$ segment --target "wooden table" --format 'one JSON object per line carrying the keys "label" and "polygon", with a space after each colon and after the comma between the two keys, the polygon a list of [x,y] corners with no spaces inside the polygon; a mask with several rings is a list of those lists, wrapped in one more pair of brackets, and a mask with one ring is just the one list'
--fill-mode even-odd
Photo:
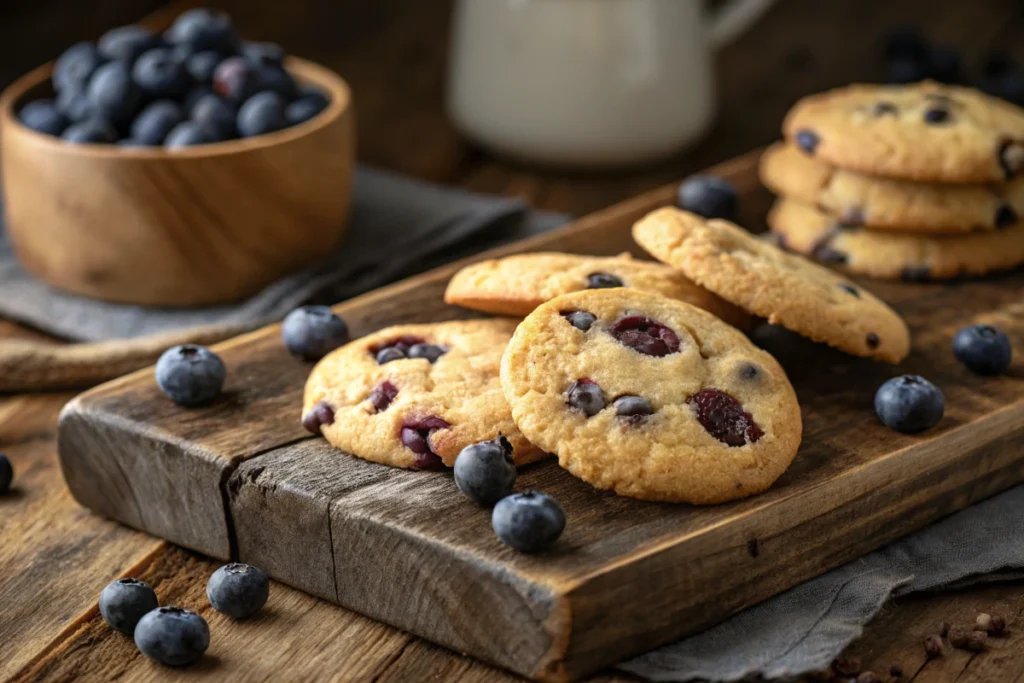
{"label": "wooden table", "polygon": [[[361,159],[424,178],[481,191],[522,197],[539,207],[581,215],[773,139],[785,109],[801,94],[851,81],[879,79],[878,40],[893,25],[916,22],[937,40],[955,45],[972,66],[992,47],[1012,48],[1024,59],[1024,14],[1014,0],[907,0],[897,4],[882,0],[782,0],[754,30],[721,52],[719,63],[721,111],[717,127],[705,141],[682,157],[654,168],[595,176],[535,171],[503,163],[463,144],[443,116],[442,89],[449,1],[344,3],[317,0],[293,2],[229,0],[218,4],[235,13],[247,36],[281,41],[289,50],[336,68],[351,81],[359,110]],[[203,663],[189,675],[225,680],[516,680],[510,675],[275,583],[266,612],[254,621],[230,625],[205,602],[204,585],[217,563],[87,513],[69,497],[58,467],[55,448],[56,415],[70,394],[0,396],[0,448],[12,458],[16,472],[16,492],[0,500],[0,680],[177,680],[180,674],[147,662],[126,639],[107,629],[98,616],[95,601],[105,583],[129,573],[153,583],[162,601],[201,610],[211,623],[212,645]],[[884,674],[895,661],[916,681],[1024,680],[1024,584],[997,584],[936,596],[911,597],[889,605],[851,648],[867,668]],[[970,622],[980,610],[1004,615],[1013,634],[982,655],[955,651],[926,663],[921,642],[943,622]],[[0,36],[20,36],[14,44],[29,45],[54,33],[22,3],[20,12],[0,27]],[[101,28],[94,18],[56,31],[64,44]],[[0,321],[0,337],[29,337],[36,333]],[[129,2],[116,2],[118,21],[131,19]],[[610,673],[594,680],[626,680]],[[62,2],[38,2],[49,11]]]}

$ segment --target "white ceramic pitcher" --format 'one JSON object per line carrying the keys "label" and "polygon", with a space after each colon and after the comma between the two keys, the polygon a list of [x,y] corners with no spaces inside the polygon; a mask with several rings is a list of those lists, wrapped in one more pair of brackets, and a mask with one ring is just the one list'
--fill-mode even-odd
{"label": "white ceramic pitcher", "polygon": [[593,168],[631,165],[669,156],[698,139],[711,124],[715,108],[712,50],[740,34],[770,5],[772,0],[730,0],[713,13],[705,13],[703,0],[459,0],[456,6],[449,70],[448,109],[458,128],[470,138],[500,154],[539,164]]}

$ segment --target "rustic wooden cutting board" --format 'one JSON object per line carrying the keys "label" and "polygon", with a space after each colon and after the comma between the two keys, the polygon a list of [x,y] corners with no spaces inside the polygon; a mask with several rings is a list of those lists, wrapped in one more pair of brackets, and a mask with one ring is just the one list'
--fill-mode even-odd
{"label": "rustic wooden cutting board", "polygon": [[[162,397],[148,369],[94,389],[69,404],[62,415],[59,442],[63,471],[75,499],[98,513],[218,558],[234,558],[257,565],[279,580],[462,652],[541,680],[572,679],[714,624],[729,615],[1024,479],[1024,378],[1019,361],[1006,377],[987,379],[974,376],[953,361],[951,335],[967,323],[982,321],[998,324],[1024,350],[1024,273],[948,285],[869,283],[905,316],[914,334],[914,352],[898,369],[841,354],[777,329],[756,336],[786,367],[803,407],[805,438],[795,463],[768,493],[737,503],[705,508],[642,502],[595,491],[548,461],[523,469],[518,485],[552,492],[568,510],[568,528],[553,553],[528,557],[501,546],[490,530],[489,514],[457,493],[450,474],[399,471],[341,454],[300,427],[301,392],[310,366],[288,356],[275,325],[217,346],[229,370],[226,394],[211,407],[184,411]],[[474,316],[441,302],[453,265],[338,305],[357,336],[387,325]],[[502,254],[539,249],[604,254],[633,250],[628,229],[637,218],[674,198],[671,186],[581,219],[564,229],[501,249]],[[921,436],[904,436],[880,426],[871,408],[874,391],[886,378],[902,372],[920,372],[946,392],[947,412],[939,427]],[[756,182],[756,152],[714,169],[735,182],[741,194],[742,223],[759,231],[771,197]]]}

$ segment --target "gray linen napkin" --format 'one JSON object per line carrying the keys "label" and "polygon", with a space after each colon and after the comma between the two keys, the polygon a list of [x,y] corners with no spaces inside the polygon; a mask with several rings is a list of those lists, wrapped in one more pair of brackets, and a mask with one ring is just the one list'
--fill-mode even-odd
{"label": "gray linen napkin", "polygon": [[71,340],[88,341],[146,336],[183,328],[219,324],[256,326],[281,319],[289,310],[304,303],[335,303],[409,275],[496,245],[548,230],[567,221],[567,216],[531,211],[519,200],[486,196],[428,184],[380,170],[360,168],[355,176],[350,227],[343,245],[319,264],[278,281],[247,300],[236,304],[196,309],[159,309],[108,303],[71,295],[48,287],[25,272],[17,262],[8,243],[0,240],[0,317],[15,320]]}

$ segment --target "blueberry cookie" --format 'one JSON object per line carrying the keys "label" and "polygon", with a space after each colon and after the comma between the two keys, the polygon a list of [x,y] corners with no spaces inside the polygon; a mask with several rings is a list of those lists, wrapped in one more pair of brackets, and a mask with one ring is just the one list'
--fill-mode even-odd
{"label": "blueberry cookie", "polygon": [[613,257],[598,257],[559,253],[529,253],[475,263],[460,270],[450,281],[445,294],[446,303],[500,315],[526,316],[541,304],[559,295],[583,290],[616,287],[629,287],[657,293],[689,303],[709,311],[733,325],[743,327],[749,324],[750,317],[724,300],[695,284],[678,271],[663,264],[633,259],[628,253]]}
{"label": "blueberry cookie", "polygon": [[356,340],[330,353],[317,364],[306,382],[302,423],[309,431],[322,434],[333,446],[364,459],[396,467],[416,469],[438,469],[453,466],[456,457],[465,446],[504,435],[512,445],[515,461],[520,464],[539,459],[545,454],[529,443],[515,426],[500,386],[499,371],[501,356],[515,328],[515,320],[495,319],[390,327]]}
{"label": "blueberry cookie", "polygon": [[869,292],[831,271],[798,256],[786,253],[729,222],[721,220],[706,220],[694,214],[672,208],[663,208],[653,212],[634,225],[633,238],[645,249],[660,260],[679,269],[699,284],[746,310],[793,331],[851,354],[896,363],[909,353],[910,338],[907,326],[899,315]]}
{"label": "blueberry cookie", "polygon": [[1024,168],[1024,109],[973,89],[925,81],[909,85],[854,85],[803,98],[790,110],[782,126],[786,139],[806,153],[834,166],[863,173],[918,181],[960,183],[1000,182],[1015,176]]}
{"label": "blueberry cookie", "polygon": [[[557,454],[561,467],[598,488],[648,500],[710,504],[742,498],[765,490],[788,468],[800,444],[802,428],[800,409],[786,374],[771,355],[755,347],[742,333],[700,308],[655,294],[631,289],[587,290],[558,297],[540,306],[519,325],[502,359],[501,382],[517,426],[535,445]],[[590,324],[581,327],[572,320],[584,315]]]}
{"label": "blueberry cookie", "polygon": [[840,224],[832,217],[794,200],[779,199],[768,214],[768,222],[783,247],[818,259],[823,262],[844,266],[848,271],[880,278],[914,281],[978,275],[1012,268],[1024,262],[1024,223],[1004,230],[962,235],[931,235],[875,231]]}
{"label": "blueberry cookie", "polygon": [[836,168],[806,155],[792,145],[778,143],[768,148],[761,158],[759,171],[762,183],[775,193],[801,201],[836,217],[845,224],[906,231],[953,233],[1003,229],[1016,224],[1024,209],[1024,175],[1003,184],[967,184],[959,185],[924,183],[872,176]]}

